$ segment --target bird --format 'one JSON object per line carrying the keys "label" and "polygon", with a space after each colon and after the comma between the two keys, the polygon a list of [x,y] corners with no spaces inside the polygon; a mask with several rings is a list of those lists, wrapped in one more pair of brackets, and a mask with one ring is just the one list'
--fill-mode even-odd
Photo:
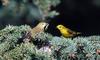
{"label": "bird", "polygon": [[47,29],[49,25],[48,23],[44,22],[39,22],[35,27],[31,29],[31,36],[34,37],[39,33],[44,32],[46,29],[47,31]]}
{"label": "bird", "polygon": [[65,27],[64,25],[60,24],[61,25],[57,25],[56,28],[59,30],[63,37],[67,38],[68,37],[74,37],[75,35],[82,34],[80,32],[76,32],[71,30],[71,29]]}
{"label": "bird", "polygon": [[33,38],[34,39],[35,39],[37,35],[45,31],[45,29],[46,31],[49,25],[48,23],[44,22],[39,22],[35,27],[31,28],[32,29],[26,32],[25,33],[22,37],[23,42],[27,43],[25,42],[31,42]]}

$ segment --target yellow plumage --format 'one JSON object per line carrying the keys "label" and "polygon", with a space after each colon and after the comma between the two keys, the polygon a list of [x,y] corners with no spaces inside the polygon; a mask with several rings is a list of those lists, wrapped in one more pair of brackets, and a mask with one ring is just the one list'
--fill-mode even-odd
{"label": "yellow plumage", "polygon": [[70,29],[65,27],[66,26],[61,25],[57,25],[57,28],[61,33],[63,37],[72,37],[76,35],[81,34],[80,32],[76,32],[71,30]]}

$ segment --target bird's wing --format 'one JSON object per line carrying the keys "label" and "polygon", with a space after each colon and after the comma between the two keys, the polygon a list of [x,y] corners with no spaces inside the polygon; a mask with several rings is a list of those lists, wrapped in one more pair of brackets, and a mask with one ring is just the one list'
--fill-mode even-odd
{"label": "bird's wing", "polygon": [[68,32],[71,34],[77,34],[77,35],[82,33],[80,32],[76,32],[69,29]]}
{"label": "bird's wing", "polygon": [[66,28],[67,32],[70,34],[76,33],[70,29]]}

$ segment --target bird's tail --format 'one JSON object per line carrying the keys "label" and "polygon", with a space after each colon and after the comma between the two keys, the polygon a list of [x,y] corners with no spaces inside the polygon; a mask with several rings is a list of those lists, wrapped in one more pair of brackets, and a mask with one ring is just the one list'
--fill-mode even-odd
{"label": "bird's tail", "polygon": [[76,32],[77,35],[81,34],[81,32]]}
{"label": "bird's tail", "polygon": [[82,33],[80,32],[73,32],[74,35],[78,35]]}

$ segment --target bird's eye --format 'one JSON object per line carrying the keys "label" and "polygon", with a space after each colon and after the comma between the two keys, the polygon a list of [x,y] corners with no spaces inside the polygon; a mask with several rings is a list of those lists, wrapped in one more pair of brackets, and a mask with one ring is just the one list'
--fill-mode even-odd
{"label": "bird's eye", "polygon": [[46,25],[44,23],[41,25]]}
{"label": "bird's eye", "polygon": [[62,28],[60,25],[59,28]]}

